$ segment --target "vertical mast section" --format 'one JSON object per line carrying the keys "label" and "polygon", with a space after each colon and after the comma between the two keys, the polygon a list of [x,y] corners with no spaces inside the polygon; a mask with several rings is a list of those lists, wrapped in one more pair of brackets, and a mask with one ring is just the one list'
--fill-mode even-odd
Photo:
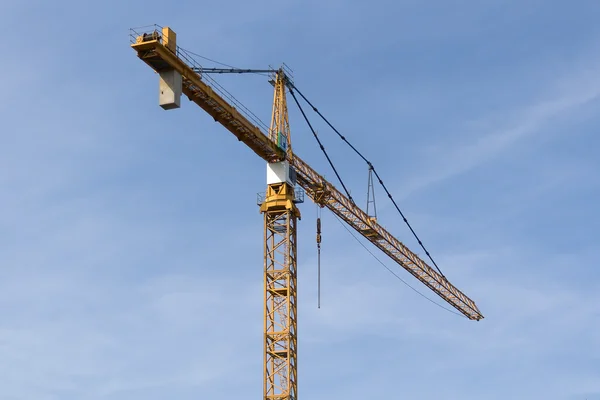
{"label": "vertical mast section", "polygon": [[287,159],[291,161],[292,152],[290,130],[286,97],[286,85],[289,79],[282,66],[276,73],[274,77],[271,81],[275,88],[271,123],[269,133],[269,138],[287,153]]}
{"label": "vertical mast section", "polygon": [[297,400],[297,243],[296,226],[300,213],[294,202],[294,187],[287,182],[268,184],[265,200],[261,207],[261,211],[264,215],[264,317],[264,400]]}
{"label": "vertical mast section", "polygon": [[300,213],[296,205],[295,193],[296,175],[289,162],[292,154],[289,121],[286,100],[286,89],[287,77],[282,67],[275,74],[274,79],[270,82],[275,86],[272,117],[269,138],[286,152],[286,160],[267,164],[267,191],[260,210],[264,215],[264,395],[264,400],[297,400],[297,231],[296,226]]}

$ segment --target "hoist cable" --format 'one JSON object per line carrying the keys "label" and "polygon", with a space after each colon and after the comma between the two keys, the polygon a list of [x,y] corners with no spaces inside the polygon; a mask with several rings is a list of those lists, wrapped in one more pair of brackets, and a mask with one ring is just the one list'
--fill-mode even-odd
{"label": "hoist cable", "polygon": [[318,277],[317,275],[318,285],[317,291],[318,297],[318,308],[321,309],[321,209],[317,204],[317,237],[316,235],[317,243],[318,258],[317,263],[317,271]]}
{"label": "hoist cable", "polygon": [[[361,158],[365,161],[370,168],[372,168],[373,172],[377,178],[379,183],[382,187],[400,215],[423,250],[429,259],[444,279],[447,279],[443,273],[412,227],[394,199],[371,162],[348,141],[345,136],[340,133],[323,115],[302,93],[297,87],[290,82],[290,93],[292,93],[292,87],[306,102],[341,139]],[[294,99],[297,101],[294,95]]]}

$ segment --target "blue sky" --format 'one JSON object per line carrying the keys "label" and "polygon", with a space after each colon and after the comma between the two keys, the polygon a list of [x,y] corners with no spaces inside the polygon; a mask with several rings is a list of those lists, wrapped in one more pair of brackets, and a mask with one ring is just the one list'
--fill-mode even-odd
{"label": "blue sky", "polygon": [[[194,104],[184,101],[181,109],[165,113],[157,104],[157,79],[128,46],[128,27],[157,23],[174,27],[181,47],[232,65],[256,69],[285,62],[293,68],[296,85],[371,159],[448,278],[477,302],[487,319],[473,323],[428,303],[384,270],[329,213],[323,214],[323,305],[316,308],[315,205],[304,203],[299,231],[299,396],[303,399],[409,398],[414,399],[600,399],[600,285],[597,205],[600,198],[598,116],[600,89],[600,3],[593,1],[348,1],[160,2],[149,0],[128,2],[0,2],[3,90],[1,99],[0,195],[0,400],[118,400],[260,398],[262,389],[262,219],[254,200],[265,185],[265,164]],[[355,197],[364,203],[368,171],[314,115],[310,116]],[[232,76],[219,79],[233,94],[268,122],[273,89],[261,76]],[[330,179],[334,179],[297,110],[290,110],[294,150]],[[377,193],[380,222],[416,251],[416,243],[379,189]],[[430,294],[402,270],[397,272],[425,294]]]}

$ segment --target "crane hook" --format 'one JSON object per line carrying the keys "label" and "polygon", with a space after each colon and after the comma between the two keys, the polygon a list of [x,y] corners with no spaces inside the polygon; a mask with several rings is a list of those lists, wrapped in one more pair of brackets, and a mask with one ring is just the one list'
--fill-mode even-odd
{"label": "crane hook", "polygon": [[[320,310],[321,296],[321,265],[320,261],[321,255],[321,219],[318,215],[317,219],[317,232],[316,236],[318,255],[318,307]],[[319,208],[318,214],[319,216],[320,214],[320,210]]]}

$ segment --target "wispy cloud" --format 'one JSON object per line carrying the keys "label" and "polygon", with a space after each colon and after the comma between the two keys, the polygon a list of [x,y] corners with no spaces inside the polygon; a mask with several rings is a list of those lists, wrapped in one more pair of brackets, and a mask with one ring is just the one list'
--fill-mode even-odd
{"label": "wispy cloud", "polygon": [[[5,52],[6,95],[0,101],[3,125],[0,150],[0,391],[1,400],[142,400],[241,397],[262,392],[262,222],[253,198],[264,187],[264,165],[200,110],[186,102],[181,110],[163,114],[155,103],[156,77],[127,49],[127,26],[151,21],[173,25],[185,47],[228,63],[244,60],[261,65],[292,56],[295,69],[317,88],[335,88],[332,102],[321,106],[341,121],[367,121],[369,132],[383,132],[382,140],[373,144],[368,134],[359,138],[393,162],[396,154],[386,140],[398,140],[380,94],[391,86],[396,70],[378,75],[386,65],[402,65],[405,46],[417,55],[443,54],[457,71],[469,70],[475,52],[503,50],[503,63],[520,63],[524,55],[487,34],[517,36],[533,48],[540,42],[555,46],[545,33],[531,31],[531,18],[553,28],[564,10],[549,6],[534,15],[520,2],[501,2],[506,18],[490,23],[489,4],[467,8],[424,6],[419,2],[334,3],[310,2],[243,4],[219,2],[165,8],[162,2],[135,1],[126,7],[114,2],[63,4],[60,15],[48,19],[47,9],[5,2],[1,6],[14,12],[10,38],[0,45]],[[519,168],[540,171],[540,179],[509,187],[503,195],[489,194],[487,204],[455,202],[452,214],[440,219],[430,208],[418,208],[417,226],[431,226],[439,245],[432,250],[453,282],[475,300],[487,318],[475,324],[433,306],[399,282],[373,260],[334,222],[328,223],[323,245],[323,308],[316,310],[313,216],[305,204],[299,237],[300,283],[300,391],[302,398],[376,399],[402,396],[420,399],[593,399],[600,391],[598,376],[600,361],[597,254],[594,246],[596,203],[583,189],[598,156],[591,154],[566,156],[559,172],[542,172],[545,166],[523,155]],[[469,117],[440,115],[440,120],[452,120],[454,136],[422,151],[408,182],[387,181],[407,198],[462,175],[474,186],[469,173],[546,135],[568,136],[581,110],[594,103],[600,92],[594,55],[577,53],[582,61],[560,60],[565,70],[534,95],[513,102],[500,96],[493,114],[477,109]],[[502,221],[519,218],[521,231],[541,223],[548,216],[532,214],[541,204],[567,220],[569,210],[577,209],[587,217],[578,225],[551,225],[521,235]],[[433,82],[418,103],[435,94],[436,84],[451,88],[445,65],[420,59],[411,66],[421,82]],[[232,91],[254,108],[260,97],[251,85],[240,84]],[[560,40],[580,41],[567,22],[561,25]],[[577,233],[590,239],[581,248],[562,244]],[[488,180],[512,179],[502,168],[490,168]],[[595,137],[597,120],[591,115],[586,137]],[[423,142],[406,135],[410,148],[423,148]],[[461,212],[487,216],[467,223]],[[433,197],[431,205],[447,205],[452,199]],[[257,107],[269,111],[270,91]],[[536,61],[526,60],[543,71],[550,60]],[[401,275],[425,293],[398,265]],[[423,117],[406,115],[407,126]],[[514,78],[514,93],[526,81]],[[436,113],[447,109],[441,98]],[[123,29],[107,31],[108,22]],[[494,81],[483,73],[477,79]]]}
{"label": "wispy cloud", "polygon": [[542,98],[528,105],[493,113],[489,116],[466,122],[465,130],[470,133],[456,135],[451,141],[445,140],[438,144],[429,146],[418,165],[426,172],[418,174],[402,185],[398,192],[405,198],[434,184],[468,171],[484,163],[491,161],[515,147],[521,145],[527,137],[535,135],[549,135],[548,131],[552,124],[570,117],[578,108],[596,100],[600,94],[600,81],[590,76],[587,67],[584,71],[573,72],[567,77],[548,83],[555,88],[551,94],[544,93]]}

